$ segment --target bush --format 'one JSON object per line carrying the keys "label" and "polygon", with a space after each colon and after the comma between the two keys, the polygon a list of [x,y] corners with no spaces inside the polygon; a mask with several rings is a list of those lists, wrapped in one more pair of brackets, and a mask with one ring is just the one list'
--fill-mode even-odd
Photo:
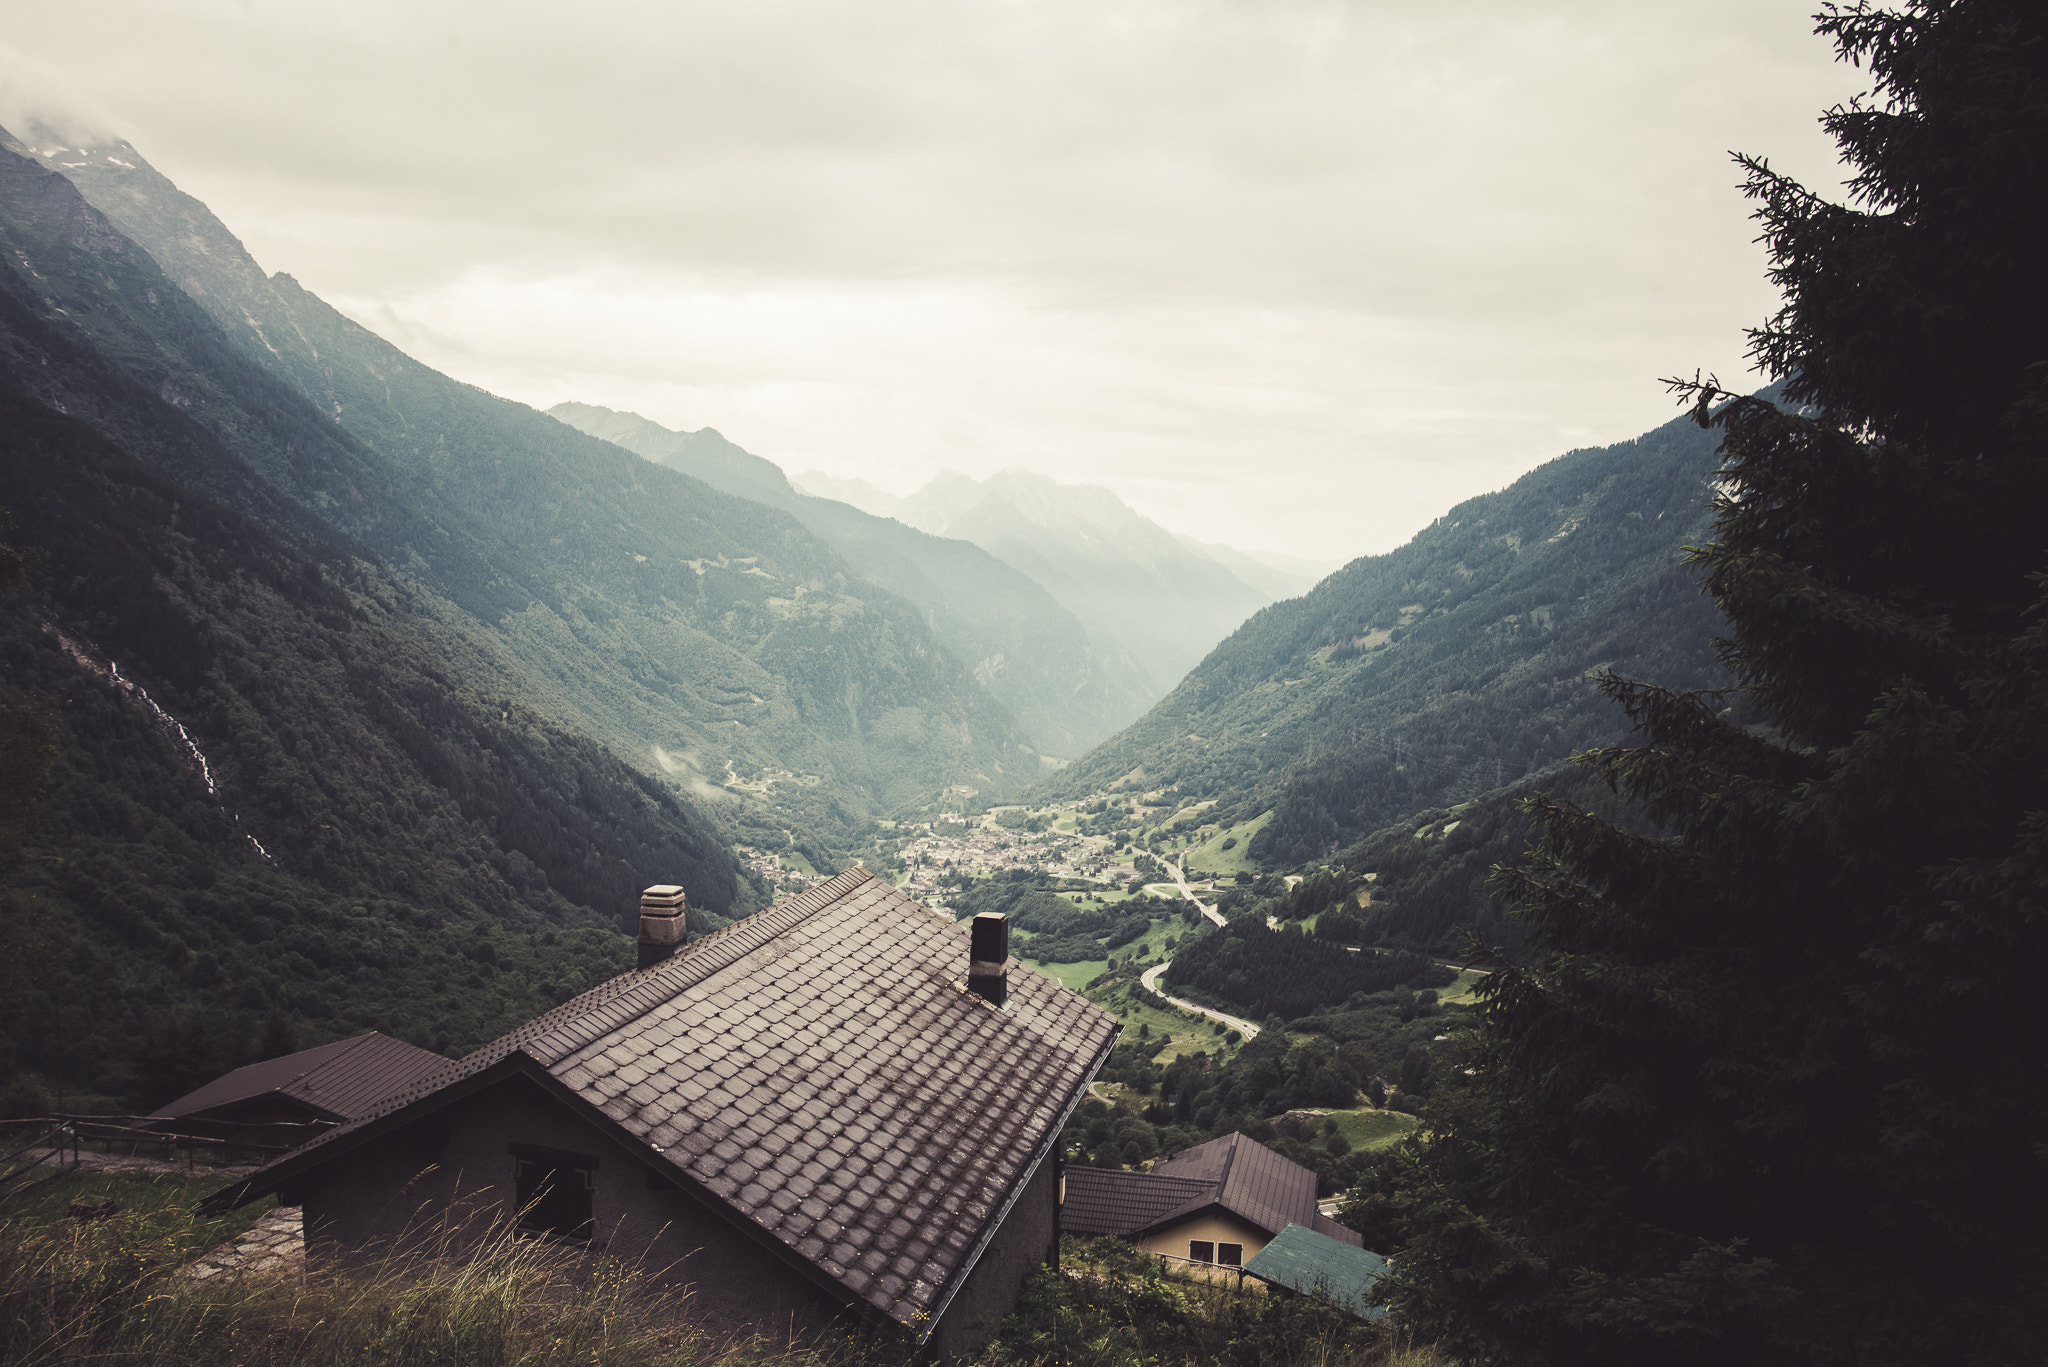
{"label": "bush", "polygon": [[1132,1367],[1144,1363],[1198,1364],[1202,1367],[1281,1367],[1315,1362],[1320,1367],[1430,1367],[1443,1361],[1432,1354],[1401,1350],[1390,1333],[1352,1317],[1319,1297],[1282,1294],[1190,1279],[1169,1273],[1161,1262],[1119,1239],[1081,1241],[1068,1237],[1061,1240],[1060,1269],[1043,1268],[1028,1280],[1016,1312],[1003,1322],[998,1339],[979,1360],[1000,1367],[1059,1362],[1067,1367]]}

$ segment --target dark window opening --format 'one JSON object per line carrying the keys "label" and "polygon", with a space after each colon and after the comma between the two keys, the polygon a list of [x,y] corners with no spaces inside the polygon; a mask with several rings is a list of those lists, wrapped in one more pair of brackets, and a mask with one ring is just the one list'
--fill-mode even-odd
{"label": "dark window opening", "polygon": [[1241,1267],[1243,1260],[1243,1245],[1239,1243],[1218,1243],[1217,1248],[1217,1264],[1228,1267]]}
{"label": "dark window opening", "polygon": [[1189,1256],[1191,1261],[1203,1263],[1212,1263],[1215,1259],[1215,1246],[1213,1241],[1190,1241],[1190,1252]]}
{"label": "dark window opening", "polygon": [[595,1157],[514,1145],[517,1226],[521,1231],[577,1240],[589,1239],[594,1229],[593,1205]]}

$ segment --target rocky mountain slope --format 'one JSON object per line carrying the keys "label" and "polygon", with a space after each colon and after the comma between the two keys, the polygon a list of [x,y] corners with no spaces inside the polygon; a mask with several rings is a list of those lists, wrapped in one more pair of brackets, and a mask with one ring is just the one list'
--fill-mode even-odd
{"label": "rocky mountain slope", "polygon": [[1145,687],[1140,669],[1117,643],[1092,641],[1078,620],[1034,581],[968,541],[938,537],[834,499],[810,496],[792,487],[778,466],[733,444],[712,428],[680,433],[633,414],[585,404],[563,403],[549,409],[550,416],[720,489],[786,511],[838,552],[856,573],[916,606],[935,634],[1010,711],[1036,747],[1047,755],[1072,758],[1136,718],[1159,694]]}
{"label": "rocky mountain slope", "polygon": [[375,1026],[442,1050],[464,1048],[622,968],[631,952],[623,931],[641,887],[656,877],[685,885],[702,929],[758,905],[710,815],[537,707],[546,691],[464,610],[372,547],[417,545],[435,552],[432,574],[469,586],[472,605],[513,599],[521,584],[429,489],[389,466],[234,349],[211,319],[54,173],[0,149],[0,495],[29,564],[28,583],[0,606],[0,690],[48,716],[57,744],[52,779],[29,797],[36,818],[0,842],[0,953],[34,966],[0,1003],[0,1068],[30,1067],[66,1085],[117,1088],[136,1055],[174,1037],[212,1061],[229,1058],[271,1011],[295,1020],[309,1042]]}
{"label": "rocky mountain slope", "polygon": [[1050,791],[1079,797],[1142,771],[1144,784],[1217,800],[1216,819],[1244,820],[1273,809],[1251,848],[1273,866],[1324,856],[1409,813],[1451,805],[1557,764],[1576,750],[1620,737],[1626,720],[1596,692],[1587,675],[1602,668],[1686,688],[1725,683],[1710,646],[1720,618],[1682,563],[1685,546],[1707,536],[1717,437],[1680,418],[1635,440],[1554,459],[1504,490],[1461,503],[1399,550],[1354,561],[1300,598],[1266,607],[1236,631],[1147,716],[1049,782]]}
{"label": "rocky mountain slope", "polygon": [[[915,607],[853,574],[840,556],[789,515],[731,495],[433,371],[344,317],[283,274],[268,277],[204,205],[179,191],[127,144],[69,148],[33,133],[16,156],[59,172],[112,222],[100,236],[132,238],[217,325],[208,336],[189,326],[160,345],[153,306],[132,300],[77,315],[101,346],[255,466],[298,513],[352,536],[444,598],[535,680],[545,714],[599,739],[630,763],[688,786],[734,779],[755,782],[783,823],[845,829],[863,811],[936,800],[949,787],[1000,793],[1040,774],[1040,759],[1012,717],[934,635]],[[283,383],[299,402],[236,401],[211,376],[227,352]]]}

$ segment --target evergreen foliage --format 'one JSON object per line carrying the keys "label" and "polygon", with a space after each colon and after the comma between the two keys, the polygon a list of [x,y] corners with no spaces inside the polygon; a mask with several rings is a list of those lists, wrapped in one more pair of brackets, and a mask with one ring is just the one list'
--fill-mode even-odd
{"label": "evergreen foliage", "polygon": [[1641,739],[1588,757],[1664,834],[1633,833],[1557,802],[1534,804],[1545,833],[1536,863],[1503,881],[1547,949],[1533,969],[1497,972],[1484,994],[1483,1030],[1435,1080],[1429,1142],[1376,1185],[1366,1207],[1405,1241],[1393,1296],[1400,1313],[1476,1357],[1538,1363],[2016,1363],[2048,1360],[2048,1094],[2048,1008],[2032,979],[2048,950],[2048,552],[2048,277],[2039,236],[2048,206],[2048,8],[2013,0],[1911,0],[1895,9],[1828,6],[1818,29],[1873,75],[1877,97],[1830,110],[1825,121],[1855,173],[1850,205],[1830,204],[1753,160],[1744,160],[1784,307],[1753,339],[1796,409],[1694,387],[1697,417],[1724,433],[1714,541],[1696,555],[1731,627],[1721,653],[1769,728],[1735,726],[1713,696],[1607,679]]}
{"label": "evergreen foliage", "polygon": [[1025,936],[1011,946],[1014,953],[1045,963],[1083,963],[1105,958],[1110,953],[1143,937],[1155,921],[1178,913],[1178,905],[1140,896],[1098,908],[1081,907],[1029,879],[997,878],[973,885],[953,899],[954,913],[963,918],[986,912],[1007,915],[1012,928]]}
{"label": "evergreen foliage", "polygon": [[1292,929],[1269,930],[1260,918],[1243,918],[1177,949],[1165,984],[1175,992],[1194,994],[1259,1020],[1273,1015],[1287,1021],[1342,1002],[1355,994],[1378,992],[1399,985],[1443,986],[1454,979],[1455,973],[1409,951],[1356,952]]}
{"label": "evergreen foliage", "polygon": [[1326,912],[1316,922],[1316,935],[1349,943],[1408,948],[1465,960],[1475,954],[1475,939],[1485,952],[1521,960],[1530,942],[1529,926],[1498,899],[1490,882],[1495,867],[1520,861],[1535,829],[1526,810],[1526,799],[1535,794],[1570,803],[1632,830],[1648,830],[1648,825],[1591,770],[1565,765],[1453,808],[1425,810],[1370,836],[1342,854],[1338,864],[1358,877],[1373,875],[1358,887],[1370,903],[1355,910]]}

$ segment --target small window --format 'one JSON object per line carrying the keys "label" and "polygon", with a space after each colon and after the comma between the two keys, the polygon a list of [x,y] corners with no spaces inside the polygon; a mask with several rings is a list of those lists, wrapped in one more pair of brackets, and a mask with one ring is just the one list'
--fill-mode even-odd
{"label": "small window", "polygon": [[1191,1261],[1202,1263],[1213,1263],[1215,1259],[1215,1246],[1213,1241],[1191,1241],[1189,1257]]}
{"label": "small window", "polygon": [[594,1229],[593,1202],[595,1157],[523,1145],[513,1145],[517,1226],[522,1231],[578,1240],[589,1238]]}
{"label": "small window", "polygon": [[1241,1267],[1243,1260],[1243,1245],[1239,1243],[1218,1243],[1217,1248],[1217,1261],[1219,1265],[1230,1267]]}

